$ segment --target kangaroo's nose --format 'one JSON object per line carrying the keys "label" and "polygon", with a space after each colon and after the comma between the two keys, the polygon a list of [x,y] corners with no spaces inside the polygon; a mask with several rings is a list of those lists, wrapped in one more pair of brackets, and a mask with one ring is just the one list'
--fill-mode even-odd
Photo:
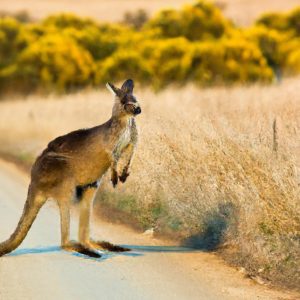
{"label": "kangaroo's nose", "polygon": [[141,108],[140,107],[136,107],[134,111],[134,114],[137,115],[141,113]]}

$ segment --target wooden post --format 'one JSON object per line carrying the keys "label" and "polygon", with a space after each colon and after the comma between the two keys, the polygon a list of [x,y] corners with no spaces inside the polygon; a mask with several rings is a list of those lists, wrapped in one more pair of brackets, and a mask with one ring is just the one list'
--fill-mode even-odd
{"label": "wooden post", "polygon": [[278,132],[277,123],[276,116],[273,121],[273,150],[276,154],[277,156],[278,148]]}

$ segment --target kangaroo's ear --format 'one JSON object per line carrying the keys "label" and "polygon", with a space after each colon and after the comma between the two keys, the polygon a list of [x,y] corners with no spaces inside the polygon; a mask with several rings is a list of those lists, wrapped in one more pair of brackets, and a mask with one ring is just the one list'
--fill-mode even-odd
{"label": "kangaroo's ear", "polygon": [[112,83],[107,83],[106,86],[109,91],[115,96],[121,96],[121,90],[113,85]]}
{"label": "kangaroo's ear", "polygon": [[122,91],[126,93],[130,93],[130,95],[133,91],[134,85],[134,81],[131,79],[127,79],[129,80],[126,80],[123,84],[121,88]]}

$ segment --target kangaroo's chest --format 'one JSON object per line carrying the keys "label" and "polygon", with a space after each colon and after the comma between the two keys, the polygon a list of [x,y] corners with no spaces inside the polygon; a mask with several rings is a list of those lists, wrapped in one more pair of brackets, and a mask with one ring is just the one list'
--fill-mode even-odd
{"label": "kangaroo's chest", "polygon": [[113,154],[116,156],[120,156],[124,148],[126,148],[130,142],[131,138],[131,130],[130,126],[127,126],[126,128],[121,134],[118,138],[116,142],[113,150]]}

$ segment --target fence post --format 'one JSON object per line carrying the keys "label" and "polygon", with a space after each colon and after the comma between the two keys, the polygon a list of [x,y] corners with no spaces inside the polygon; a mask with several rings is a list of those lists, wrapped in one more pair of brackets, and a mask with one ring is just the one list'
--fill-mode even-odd
{"label": "fence post", "polygon": [[273,152],[277,153],[276,154],[277,156],[278,150],[278,132],[277,123],[276,116],[273,121]]}

